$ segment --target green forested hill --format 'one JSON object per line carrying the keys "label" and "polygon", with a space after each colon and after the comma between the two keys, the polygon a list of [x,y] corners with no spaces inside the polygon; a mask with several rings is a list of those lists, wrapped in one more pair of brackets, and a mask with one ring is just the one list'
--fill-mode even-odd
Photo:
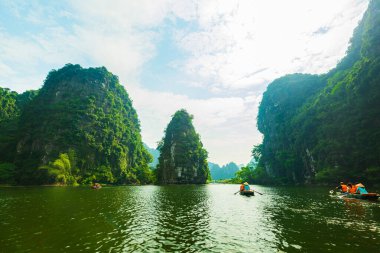
{"label": "green forested hill", "polygon": [[[17,133],[15,138],[10,139],[8,146],[15,148],[7,150],[8,155],[2,162],[15,167],[15,182],[22,184],[34,184],[57,183],[67,184],[86,183],[94,181],[106,183],[146,183],[152,180],[151,173],[148,167],[151,157],[143,146],[141,139],[139,123],[136,112],[126,91],[119,83],[118,78],[107,71],[104,67],[84,69],[78,65],[69,64],[61,69],[51,71],[47,77],[42,88],[34,98],[30,94],[12,95],[20,98],[20,109],[17,113]],[[30,102],[26,102],[28,98],[32,98]]]}
{"label": "green forested hill", "polygon": [[283,77],[272,82],[268,87],[259,108],[258,123],[258,128],[265,135],[262,145],[255,147],[254,152],[259,151],[261,156],[257,173],[262,178],[270,178],[287,183],[302,183],[316,180],[320,182],[336,182],[342,180],[363,181],[375,183],[380,183],[380,1],[371,1],[367,11],[355,31],[345,58],[335,68],[323,76],[296,74]]}
{"label": "green forested hill", "polygon": [[207,160],[207,152],[204,148],[199,136],[196,132],[192,122],[192,117],[187,111],[182,109],[176,112],[173,116],[165,131],[165,135],[157,148],[160,152],[159,163],[157,167],[157,179],[160,184],[169,184],[192,183],[199,184],[206,183],[210,176]]}

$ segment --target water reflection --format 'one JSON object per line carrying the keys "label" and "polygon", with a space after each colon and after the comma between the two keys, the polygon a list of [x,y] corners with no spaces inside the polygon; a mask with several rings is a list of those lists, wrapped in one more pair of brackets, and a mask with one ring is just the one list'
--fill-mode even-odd
{"label": "water reflection", "polygon": [[97,242],[100,246],[96,250],[112,252],[146,252],[157,247],[152,240],[156,232],[156,227],[157,221],[154,215],[156,210],[153,204],[155,200],[154,196],[158,186],[140,186],[138,187],[117,187],[120,189],[115,192],[115,188],[111,188],[113,192],[112,196],[108,195],[108,198],[112,197],[112,206],[107,206],[106,211],[102,213],[102,215],[110,226],[112,224],[113,229],[107,233],[106,237],[102,238],[102,240]]}
{"label": "water reflection", "polygon": [[208,243],[210,230],[209,225],[210,214],[209,213],[209,193],[206,186],[187,186],[174,185],[170,186],[161,186],[156,190],[154,200],[155,212],[157,223],[156,233],[154,240],[158,245],[160,250],[164,250],[168,252],[197,252],[209,249]]}
{"label": "water reflection", "polygon": [[366,211],[363,201],[361,201],[357,199],[342,198],[344,204],[344,208],[348,215],[358,217],[362,217],[365,215]]}
{"label": "water reflection", "polygon": [[380,233],[379,221],[374,219],[373,210],[379,211],[379,207],[377,203],[372,203],[364,201],[356,201],[334,198],[328,195],[326,189],[322,188],[279,187],[271,189],[274,193],[273,205],[266,206],[267,211],[273,213],[273,221],[277,224],[279,244],[277,249],[287,252],[325,252],[329,251],[342,252],[347,252],[362,251],[365,247],[367,252],[376,252],[380,247],[379,237]]}
{"label": "water reflection", "polygon": [[237,185],[209,185],[208,188],[211,194],[210,229],[212,230],[210,243],[213,252],[276,252],[276,245],[272,242],[276,241],[276,231],[275,224],[272,220],[272,212],[265,212],[265,206],[269,203],[272,196],[267,194],[266,188],[254,188],[265,194],[252,197],[247,197],[233,194],[240,187]]}
{"label": "water reflection", "polygon": [[380,247],[380,202],[342,200],[328,195],[328,189],[315,187],[255,187],[258,191],[264,193],[250,198],[232,194],[238,190],[238,185],[211,185],[202,186],[183,185],[179,186],[147,186],[105,187],[98,191],[91,190],[87,188],[55,187],[18,188],[0,189],[0,246],[0,252],[325,252],[329,251],[336,252],[377,252]]}

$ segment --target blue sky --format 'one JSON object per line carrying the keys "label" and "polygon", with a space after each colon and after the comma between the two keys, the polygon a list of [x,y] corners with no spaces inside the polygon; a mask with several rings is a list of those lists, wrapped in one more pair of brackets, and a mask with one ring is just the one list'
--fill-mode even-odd
{"label": "blue sky", "polygon": [[253,146],[261,142],[262,138],[256,127],[257,110],[263,93],[270,82],[283,75],[293,73],[326,73],[344,56],[354,29],[368,5],[368,0],[222,0],[194,0],[190,1],[162,0],[130,0],[36,1],[0,0],[0,86],[20,92],[41,87],[48,71],[62,67],[67,63],[76,63],[86,67],[104,66],[118,76],[133,100],[141,121],[143,141],[153,148],[162,137],[165,128],[176,109],[185,108],[194,116],[194,124],[209,154],[209,160],[221,164],[229,162],[246,163],[250,160],[250,151]]}

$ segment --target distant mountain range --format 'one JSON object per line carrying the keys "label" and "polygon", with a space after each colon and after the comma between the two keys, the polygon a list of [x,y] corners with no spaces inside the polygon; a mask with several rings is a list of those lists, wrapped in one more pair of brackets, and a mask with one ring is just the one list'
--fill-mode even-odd
{"label": "distant mountain range", "polygon": [[144,146],[148,152],[152,155],[153,159],[153,161],[148,165],[151,167],[156,168],[157,164],[158,164],[158,160],[160,153],[158,150],[150,147],[145,143],[143,143]]}
{"label": "distant mountain range", "polygon": [[231,162],[221,167],[217,164],[210,162],[209,163],[209,167],[212,179],[213,180],[220,180],[233,178],[235,177],[235,173],[241,168],[236,164],[237,163]]}

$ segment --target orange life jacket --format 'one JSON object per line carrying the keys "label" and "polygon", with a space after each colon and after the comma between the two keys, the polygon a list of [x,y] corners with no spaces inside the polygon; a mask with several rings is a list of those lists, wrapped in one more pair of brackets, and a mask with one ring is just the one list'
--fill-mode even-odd
{"label": "orange life jacket", "polygon": [[349,193],[353,194],[356,193],[357,187],[355,185],[351,185],[353,186],[349,189]]}
{"label": "orange life jacket", "polygon": [[244,185],[242,183],[240,186],[240,191],[244,191]]}
{"label": "orange life jacket", "polygon": [[348,187],[346,186],[348,185],[342,184],[341,187],[342,192],[347,192]]}

